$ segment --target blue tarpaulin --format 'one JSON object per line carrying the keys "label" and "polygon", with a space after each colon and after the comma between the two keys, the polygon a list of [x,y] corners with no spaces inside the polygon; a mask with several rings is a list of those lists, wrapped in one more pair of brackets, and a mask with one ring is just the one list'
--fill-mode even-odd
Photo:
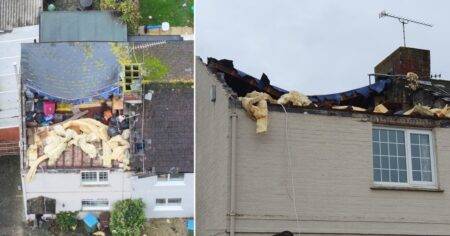
{"label": "blue tarpaulin", "polygon": [[112,43],[95,42],[95,43],[81,42],[83,43],[58,43],[22,44],[21,78],[26,88],[40,95],[56,101],[75,104],[79,104],[92,101],[96,99],[102,99],[107,98],[112,95],[120,95],[120,89],[118,84],[121,67],[116,56],[112,50]]}
{"label": "blue tarpaulin", "polygon": [[345,97],[360,96],[367,98],[374,93],[380,94],[391,82],[392,81],[388,79],[386,80],[380,80],[373,84],[359,88],[339,93],[324,95],[320,95],[308,96],[311,101],[315,103],[326,101],[332,101],[338,103]]}

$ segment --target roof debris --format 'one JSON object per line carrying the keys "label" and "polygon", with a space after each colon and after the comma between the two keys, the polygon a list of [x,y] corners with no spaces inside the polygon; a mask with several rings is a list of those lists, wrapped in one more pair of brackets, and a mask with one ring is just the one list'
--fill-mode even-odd
{"label": "roof debris", "polygon": [[267,132],[268,122],[268,107],[267,102],[276,103],[276,102],[269,94],[262,92],[252,91],[254,92],[249,93],[244,97],[240,97],[239,99],[242,103],[243,108],[244,108],[252,119],[256,120],[256,133],[263,133]]}
{"label": "roof debris", "polygon": [[[92,159],[99,157],[102,159],[104,167],[111,168],[111,164],[112,160],[116,160],[120,162],[124,170],[130,169],[128,168],[130,156],[129,151],[130,145],[128,141],[130,134],[129,130],[124,130],[121,135],[117,135],[113,137],[109,137],[107,130],[108,126],[94,119],[88,118],[80,118],[82,119],[68,121],[62,125],[58,124],[50,127],[41,127],[45,129],[35,134],[35,143],[31,144],[27,152],[30,168],[25,179],[29,183],[33,178],[38,166],[44,161],[48,160],[48,165],[54,165],[62,155],[66,148],[72,145],[77,146]],[[37,158],[39,147],[43,148],[44,155]],[[101,148],[97,148],[96,144],[102,143]]]}

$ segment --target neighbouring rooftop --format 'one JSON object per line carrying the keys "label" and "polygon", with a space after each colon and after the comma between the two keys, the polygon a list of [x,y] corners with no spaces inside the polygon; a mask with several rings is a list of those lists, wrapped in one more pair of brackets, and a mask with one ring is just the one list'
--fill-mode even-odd
{"label": "neighbouring rooftop", "polygon": [[0,33],[3,31],[10,31],[14,28],[19,27],[30,26],[39,24],[39,12],[42,10],[43,2],[42,0],[0,0]]}

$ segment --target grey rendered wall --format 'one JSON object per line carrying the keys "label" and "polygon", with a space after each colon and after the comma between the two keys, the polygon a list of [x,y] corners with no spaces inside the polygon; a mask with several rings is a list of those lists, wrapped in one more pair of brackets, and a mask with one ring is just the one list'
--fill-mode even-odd
{"label": "grey rendered wall", "polygon": [[[227,227],[228,198],[229,186],[228,182],[229,176],[229,150],[230,142],[229,137],[230,115],[227,95],[221,86],[205,68],[200,60],[196,58],[196,162],[196,170],[196,235],[224,235]],[[216,102],[210,102],[210,89],[212,85],[216,85],[217,89],[217,97]]]}
{"label": "grey rendered wall", "polygon": [[[302,235],[325,235],[329,234],[352,235],[450,235],[450,158],[450,130],[443,128],[434,129],[437,148],[438,180],[444,192],[405,191],[391,190],[371,190],[372,180],[372,168],[371,123],[361,121],[355,118],[324,116],[299,113],[289,113],[289,142],[292,154],[297,207],[301,222],[300,226]],[[289,197],[290,187],[290,179],[285,142],[285,113],[272,110],[269,115],[269,129],[267,134],[255,135],[255,122],[248,118],[243,109],[238,109],[237,142],[237,211],[238,217],[236,229],[239,235],[268,235],[285,230],[297,231],[296,223],[292,202]]]}

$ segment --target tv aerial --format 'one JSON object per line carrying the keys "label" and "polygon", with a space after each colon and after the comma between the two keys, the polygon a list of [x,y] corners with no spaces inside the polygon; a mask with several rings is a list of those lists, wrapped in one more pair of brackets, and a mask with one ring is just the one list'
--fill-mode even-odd
{"label": "tv aerial", "polygon": [[379,18],[388,17],[396,19],[402,24],[403,36],[403,41],[405,48],[406,46],[405,27],[405,25],[409,23],[413,23],[428,27],[432,27],[434,25],[416,20],[411,19],[403,17],[396,16],[386,12],[384,9],[379,15]]}

